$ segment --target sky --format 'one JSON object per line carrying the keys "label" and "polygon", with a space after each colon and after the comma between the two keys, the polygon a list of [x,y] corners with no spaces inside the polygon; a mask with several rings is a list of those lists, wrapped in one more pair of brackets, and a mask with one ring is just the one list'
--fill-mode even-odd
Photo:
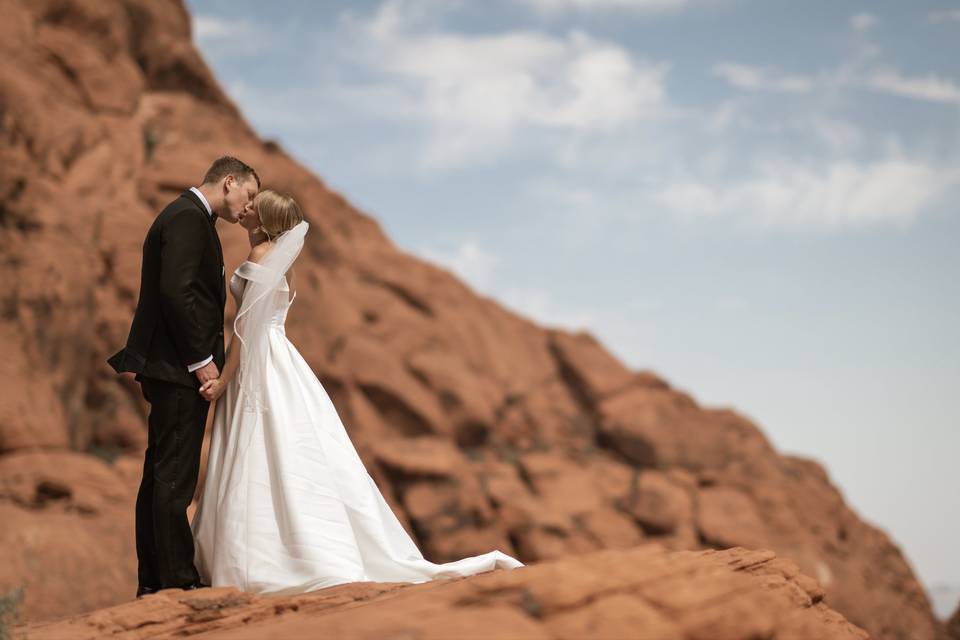
{"label": "sky", "polygon": [[588,330],[631,368],[654,370],[707,406],[731,406],[757,423],[781,451],[818,459],[861,517],[889,532],[926,585],[947,599],[960,597],[960,417],[960,210],[960,1],[622,0],[430,0],[322,1],[189,0],[195,39],[221,83],[262,137],[272,139],[378,222],[401,248],[450,269],[478,291],[545,325]]}

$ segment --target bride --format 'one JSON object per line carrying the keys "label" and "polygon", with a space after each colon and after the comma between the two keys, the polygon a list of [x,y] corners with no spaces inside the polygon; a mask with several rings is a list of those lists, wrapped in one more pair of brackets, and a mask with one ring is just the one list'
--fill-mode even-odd
{"label": "bride", "polygon": [[[356,452],[332,402],[304,359],[285,335],[285,319],[296,294],[293,264],[300,252],[309,226],[294,199],[265,189],[241,217],[241,224],[251,232],[252,251],[231,277],[230,290],[239,308],[222,376],[200,388],[207,400],[216,400],[204,487],[191,526],[195,543],[195,563],[204,582],[213,586],[234,586],[245,591],[275,594],[301,593],[352,581],[419,582],[524,565],[500,550],[439,565],[425,559],[389,507]],[[257,231],[265,240],[254,245]]]}

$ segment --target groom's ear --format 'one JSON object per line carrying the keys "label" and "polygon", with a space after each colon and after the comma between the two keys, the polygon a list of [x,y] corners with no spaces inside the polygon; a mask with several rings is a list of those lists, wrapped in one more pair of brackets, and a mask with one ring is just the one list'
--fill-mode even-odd
{"label": "groom's ear", "polygon": [[237,178],[233,175],[229,174],[223,178],[222,185],[222,194],[225,199],[232,185],[235,189],[239,184]]}

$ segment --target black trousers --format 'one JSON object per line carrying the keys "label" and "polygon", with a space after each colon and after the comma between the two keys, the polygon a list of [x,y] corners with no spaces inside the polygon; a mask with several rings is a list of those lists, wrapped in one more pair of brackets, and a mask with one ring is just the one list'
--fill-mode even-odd
{"label": "black trousers", "polygon": [[148,421],[148,445],[145,455],[143,474],[136,501],[136,542],[139,586],[157,589],[181,587],[201,580],[194,564],[194,549],[193,538],[186,512],[196,488],[205,426],[209,403],[199,393],[197,389],[149,378],[141,378],[141,388],[144,396],[151,406]]}

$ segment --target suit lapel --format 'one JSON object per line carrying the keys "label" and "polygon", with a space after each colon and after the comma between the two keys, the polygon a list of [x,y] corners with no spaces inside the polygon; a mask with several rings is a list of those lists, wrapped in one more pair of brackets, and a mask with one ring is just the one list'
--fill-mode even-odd
{"label": "suit lapel", "polygon": [[221,301],[225,306],[226,298],[226,293],[224,263],[221,241],[216,230],[216,224],[213,216],[209,214],[206,207],[193,191],[188,189],[181,193],[181,197],[187,198],[205,217],[208,221],[210,225],[210,230],[221,268],[221,276],[220,280],[221,288]]}
{"label": "suit lapel", "polygon": [[221,306],[225,307],[226,299],[225,269],[221,243],[219,235],[213,225],[212,231],[215,241],[215,245],[217,249],[221,271],[221,276],[219,280],[221,291]]}

